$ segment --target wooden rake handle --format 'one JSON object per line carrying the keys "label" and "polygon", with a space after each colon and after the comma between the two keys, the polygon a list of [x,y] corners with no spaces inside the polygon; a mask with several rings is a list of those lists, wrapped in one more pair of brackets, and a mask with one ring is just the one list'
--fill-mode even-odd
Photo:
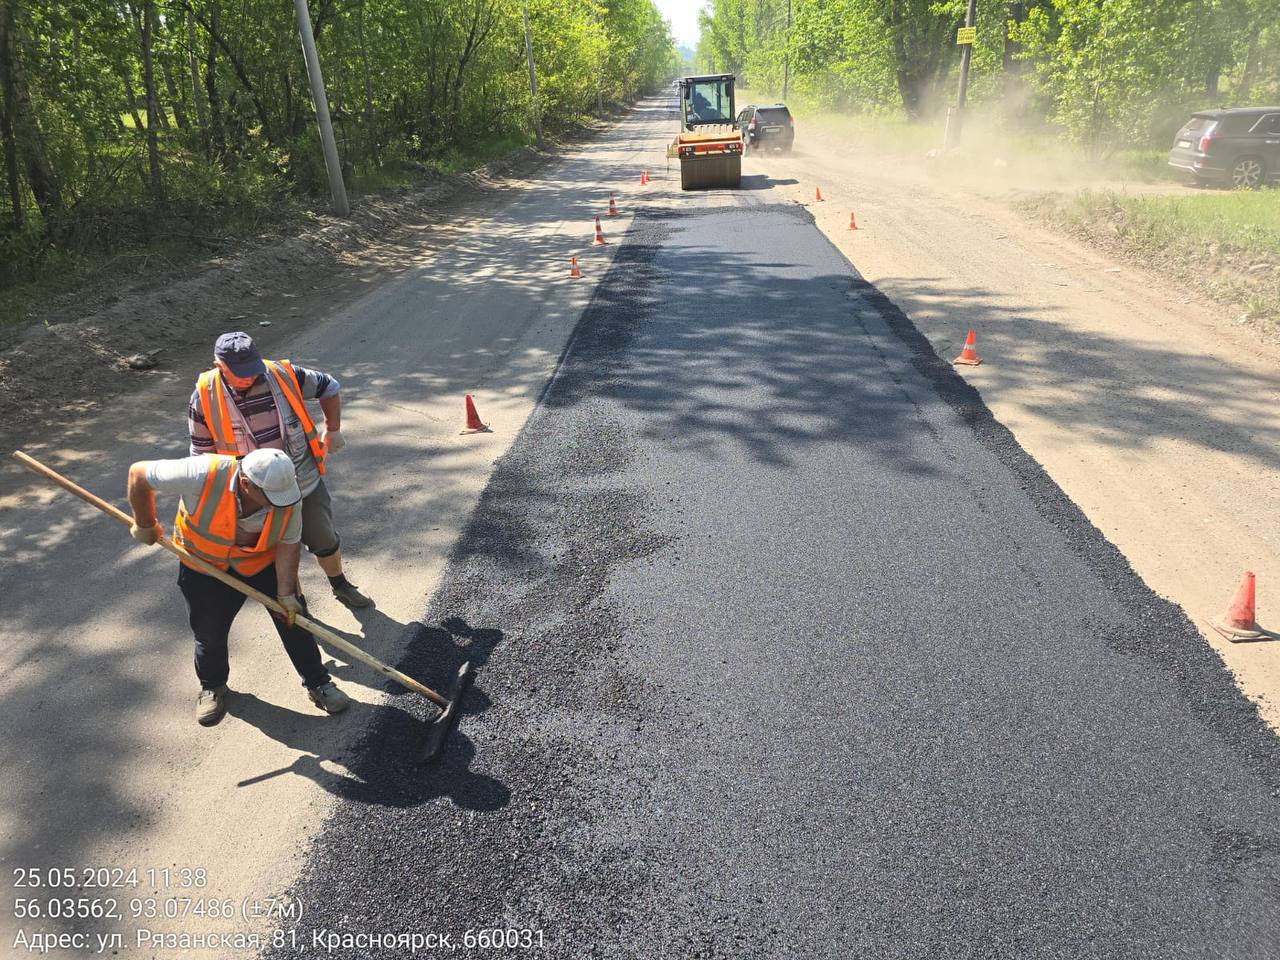
{"label": "wooden rake handle", "polygon": [[[295,622],[321,640],[414,692],[421,694],[441,709],[449,707],[449,701],[437,692],[372,656],[339,635],[330,628],[299,613],[295,618]],[[232,575],[209,564],[162,536],[157,544],[201,572],[212,577],[261,604],[274,613],[287,616],[287,611],[275,599],[255,589]],[[92,505],[129,528],[133,525],[133,518],[109,502],[95,495],[21,451],[14,451],[13,458],[30,470]]]}

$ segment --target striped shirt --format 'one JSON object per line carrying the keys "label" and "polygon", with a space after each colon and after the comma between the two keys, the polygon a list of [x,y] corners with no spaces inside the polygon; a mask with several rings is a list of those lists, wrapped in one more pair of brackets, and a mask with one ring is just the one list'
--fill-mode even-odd
{"label": "striped shirt", "polygon": [[[238,453],[243,456],[255,449],[270,448],[285,450],[294,462],[300,489],[304,497],[318,487],[320,475],[300,423],[287,402],[277,403],[274,391],[263,375],[242,395],[223,380],[223,384],[234,403],[230,411]],[[321,372],[295,365],[293,369],[304,400],[320,400],[337,395],[341,388],[337,379]],[[204,417],[197,388],[191,396],[188,413],[191,456],[216,452],[212,436]]]}

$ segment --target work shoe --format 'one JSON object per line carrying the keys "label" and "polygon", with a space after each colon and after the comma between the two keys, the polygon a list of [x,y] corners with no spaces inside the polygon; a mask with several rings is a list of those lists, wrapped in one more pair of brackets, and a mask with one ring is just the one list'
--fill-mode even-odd
{"label": "work shoe", "polygon": [[374,606],[372,600],[360,592],[356,586],[345,580],[341,583],[332,586],[333,594],[338,600],[351,609],[362,609]]}
{"label": "work shoe", "polygon": [[228,687],[224,684],[213,690],[202,689],[198,695],[195,712],[197,721],[202,726],[210,727],[219,723],[226,713],[226,700],[228,693]]}
{"label": "work shoe", "polygon": [[345,710],[351,705],[351,698],[338,688],[333,681],[329,681],[315,688],[307,688],[308,695],[312,702],[329,714],[335,714]]}

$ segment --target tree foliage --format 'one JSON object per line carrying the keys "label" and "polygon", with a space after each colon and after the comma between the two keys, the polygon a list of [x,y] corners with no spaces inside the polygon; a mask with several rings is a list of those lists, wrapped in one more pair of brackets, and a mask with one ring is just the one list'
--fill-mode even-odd
{"label": "tree foliage", "polygon": [[[120,233],[135,234],[179,210],[193,215],[221,207],[265,203],[283,194],[323,190],[325,177],[291,0],[0,0],[0,122],[6,189],[0,201],[0,258],[24,237],[37,237],[39,250],[69,241],[109,243]],[[535,118],[525,59],[522,0],[311,0],[310,11],[346,177],[397,163],[441,161],[482,152],[483,144],[525,141]],[[674,74],[676,58],[668,27],[650,0],[526,0],[539,76],[539,114],[548,129],[565,128],[602,106],[627,100]]]}
{"label": "tree foliage", "polygon": [[[1228,104],[1280,101],[1280,0],[1025,0],[1021,2],[979,1],[979,40],[973,51],[970,102],[995,108],[1008,121],[1022,124],[1053,123],[1071,139],[1104,150],[1123,145],[1163,144],[1189,109]],[[953,101],[959,60],[955,30],[964,23],[965,0],[789,0],[714,0],[702,19],[703,31],[697,55],[699,68],[737,72],[748,86],[779,93],[785,70],[791,89],[820,105],[862,111],[895,111],[913,118],[931,117]]]}
{"label": "tree foliage", "polygon": [[[1011,35],[1023,48],[1022,58],[1033,65],[1035,89],[1044,97],[1046,114],[1075,140],[1097,149],[1152,142],[1164,145],[1190,109],[1277,99],[1280,61],[1280,5],[1276,0],[1057,0],[1029,10],[1023,22],[1011,24]],[[1262,79],[1260,54],[1268,57]]]}

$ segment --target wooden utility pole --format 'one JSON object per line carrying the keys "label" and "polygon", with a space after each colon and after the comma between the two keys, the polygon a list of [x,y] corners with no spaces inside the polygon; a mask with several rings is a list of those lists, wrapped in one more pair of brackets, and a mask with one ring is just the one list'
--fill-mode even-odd
{"label": "wooden utility pole", "polygon": [[306,0],[295,0],[297,25],[309,77],[328,177],[330,185],[334,211],[341,217],[349,217],[350,209],[336,146],[319,60],[316,50],[309,12]]}
{"label": "wooden utility pole", "polygon": [[540,148],[543,144],[543,138],[540,105],[538,95],[536,71],[531,39],[531,34],[527,10],[527,4],[522,0],[521,7],[524,31],[524,35],[532,102],[533,119],[535,129],[536,143]]}
{"label": "wooden utility pole", "polygon": [[[956,108],[948,110],[946,127],[944,134],[944,148],[952,148],[959,144],[964,112],[967,98],[967,91],[972,51],[975,40],[971,35],[968,42],[963,44],[958,94]],[[971,34],[976,25],[976,12],[977,0],[968,0],[968,5],[964,29]]]}

